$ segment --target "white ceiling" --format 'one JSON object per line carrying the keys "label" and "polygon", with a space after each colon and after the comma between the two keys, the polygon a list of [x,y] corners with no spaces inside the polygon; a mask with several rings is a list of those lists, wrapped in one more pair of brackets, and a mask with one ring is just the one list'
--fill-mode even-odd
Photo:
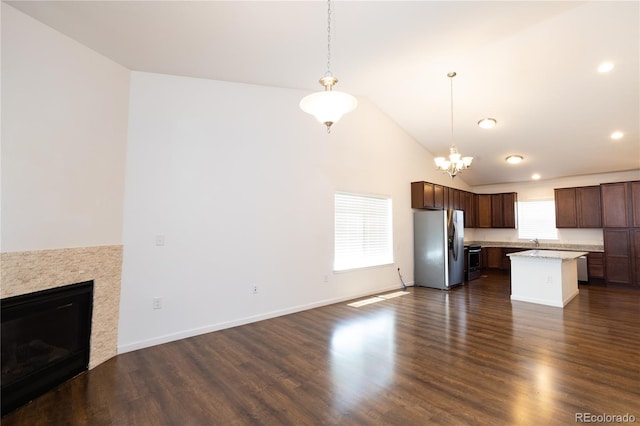
{"label": "white ceiling", "polygon": [[[545,179],[624,170],[640,169],[640,3],[636,1],[611,2],[545,1],[532,2],[434,1],[340,1],[332,3],[332,72],[340,81],[336,89],[370,99],[435,156],[447,154],[451,143],[450,82],[445,74],[455,70],[458,74],[454,81],[454,141],[463,155],[475,156],[473,165],[462,177],[470,185],[525,181],[535,172]],[[153,72],[316,91],[321,89],[317,81],[326,71],[327,6],[325,1],[283,2],[261,1],[8,1],[11,5],[132,70]],[[478,129],[477,120],[489,116],[499,120],[493,130]],[[606,59],[615,63],[614,71],[600,75],[595,68]],[[510,154],[522,154],[525,159],[519,166],[508,165],[503,159]],[[626,134],[616,142],[608,137],[616,129]],[[339,122],[332,131],[339,132]]]}

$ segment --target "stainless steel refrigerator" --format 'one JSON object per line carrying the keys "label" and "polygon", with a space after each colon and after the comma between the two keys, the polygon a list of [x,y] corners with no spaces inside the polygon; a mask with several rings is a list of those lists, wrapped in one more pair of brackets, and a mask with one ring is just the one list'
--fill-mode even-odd
{"label": "stainless steel refrigerator", "polygon": [[463,283],[464,277],[464,227],[463,212],[458,210],[422,210],[414,212],[414,281],[416,286],[432,287],[446,290]]}

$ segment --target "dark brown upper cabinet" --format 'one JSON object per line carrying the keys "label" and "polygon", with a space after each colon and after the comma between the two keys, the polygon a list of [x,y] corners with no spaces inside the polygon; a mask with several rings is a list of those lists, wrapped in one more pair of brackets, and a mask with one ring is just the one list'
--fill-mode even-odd
{"label": "dark brown upper cabinet", "polygon": [[478,217],[477,210],[478,212],[478,195],[470,192],[466,192],[465,195],[466,200],[464,212],[465,227],[469,228],[473,228],[477,227]]}
{"label": "dark brown upper cabinet", "polygon": [[505,193],[501,194],[503,211],[503,226],[506,228],[517,228],[517,193],[512,192],[510,193]]}
{"label": "dark brown upper cabinet", "polygon": [[500,194],[492,194],[492,209],[495,207],[494,211],[492,211],[492,218],[493,222],[492,224],[494,228],[516,228],[517,218],[516,204],[517,198],[516,193],[502,193]]}
{"label": "dark brown upper cabinet", "polygon": [[629,185],[625,182],[619,183],[608,183],[600,185],[602,197],[602,216],[604,228],[626,228],[630,226],[629,215]]}
{"label": "dark brown upper cabinet", "polygon": [[429,208],[435,208],[434,191],[434,184],[426,182],[411,182],[411,194],[412,208],[416,209]]}
{"label": "dark brown upper cabinet", "polygon": [[[484,216],[482,220],[485,225],[490,217],[490,226],[478,226],[480,227],[503,228],[516,228],[517,222],[517,213],[516,209],[517,193],[501,193],[499,194],[479,194],[479,208],[479,214]],[[482,213],[482,211],[487,209],[486,204],[490,204],[488,208],[491,211]],[[480,207],[481,203],[484,207]]]}
{"label": "dark brown upper cabinet", "polygon": [[477,194],[423,181],[411,182],[411,207],[417,209],[454,209],[463,211],[465,227],[470,228],[477,227],[490,228],[494,227],[507,228],[516,228],[516,193],[488,194]]}
{"label": "dark brown upper cabinet", "polygon": [[492,228],[492,202],[491,194],[478,194],[478,200],[477,223],[477,228]]}
{"label": "dark brown upper cabinet", "polygon": [[602,228],[602,219],[601,196],[600,186],[587,186],[585,187],[563,188],[554,190],[555,205],[556,211],[556,228]]}
{"label": "dark brown upper cabinet", "polygon": [[502,194],[491,194],[491,227],[496,228],[504,228],[504,216],[503,201]]}
{"label": "dark brown upper cabinet", "polygon": [[556,214],[556,228],[577,228],[576,197],[575,188],[562,188],[560,189],[554,189],[555,206]]}
{"label": "dark brown upper cabinet", "polygon": [[444,186],[436,184],[434,184],[434,208],[439,209],[444,209],[445,204],[444,199]]}
{"label": "dark brown upper cabinet", "polygon": [[449,208],[457,210],[461,210],[460,205],[460,195],[462,191],[459,190],[454,188],[450,188],[449,196],[450,204],[449,202],[450,207]]}
{"label": "dark brown upper cabinet", "polygon": [[589,186],[576,188],[577,213],[578,227],[581,228],[602,228],[601,190],[599,185],[595,186]]}
{"label": "dark brown upper cabinet", "polygon": [[444,186],[426,182],[411,182],[411,192],[412,208],[419,209],[444,209]]}
{"label": "dark brown upper cabinet", "polygon": [[459,200],[458,209],[464,211],[466,216],[467,209],[466,206],[467,200],[467,196],[468,192],[464,191],[459,191]]}

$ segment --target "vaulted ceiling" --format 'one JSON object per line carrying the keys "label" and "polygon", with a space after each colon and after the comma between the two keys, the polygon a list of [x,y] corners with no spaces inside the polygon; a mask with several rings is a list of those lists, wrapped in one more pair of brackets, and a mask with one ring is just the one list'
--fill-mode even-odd
{"label": "vaulted ceiling", "polygon": [[[581,2],[577,1],[500,2],[468,1],[338,1],[332,4],[332,73],[340,79],[336,89],[369,99],[435,156],[447,154],[451,143],[450,82],[447,73],[454,70],[454,141],[462,154],[476,157],[462,178],[470,185],[526,181],[536,172],[544,179],[607,172],[640,169],[640,3],[636,1]],[[327,66],[327,3],[323,1],[290,2],[254,1],[8,1],[13,6],[130,69],[135,70],[316,91]],[[498,125],[489,131],[478,128],[477,123],[483,117],[494,117]],[[525,160],[516,166],[505,163],[506,155],[521,154]],[[615,64],[612,72],[598,73],[597,66],[606,60]],[[625,133],[619,140],[609,138],[614,130]],[[332,132],[339,132],[339,122]]]}

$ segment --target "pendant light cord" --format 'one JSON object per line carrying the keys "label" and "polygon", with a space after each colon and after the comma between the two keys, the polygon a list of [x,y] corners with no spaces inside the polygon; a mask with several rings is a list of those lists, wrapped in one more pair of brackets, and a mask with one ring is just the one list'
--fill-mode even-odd
{"label": "pendant light cord", "polygon": [[327,71],[326,76],[332,76],[331,69],[331,0],[328,0],[327,3],[328,10],[327,17],[328,15],[327,22]]}
{"label": "pendant light cord", "polygon": [[452,146],[455,146],[454,139],[454,127],[453,106],[453,79],[457,74],[454,72],[450,72],[448,75],[451,80],[450,89],[450,97],[451,101],[450,105],[451,111],[451,142]]}
{"label": "pendant light cord", "polygon": [[303,111],[315,116],[318,121],[326,126],[328,132],[330,132],[331,126],[341,118],[345,114],[355,109],[358,103],[356,98],[344,92],[333,92],[332,89],[339,80],[331,74],[331,64],[332,54],[331,50],[332,34],[332,19],[331,0],[327,0],[327,59],[327,69],[325,74],[319,81],[325,90],[304,97],[300,102],[300,107]]}
{"label": "pendant light cord", "polygon": [[437,157],[434,159],[437,169],[449,174],[452,179],[460,172],[469,168],[474,157],[462,157],[455,146],[454,139],[454,112],[453,89],[453,78],[457,75],[455,71],[451,71],[446,75],[451,79],[450,86],[450,101],[451,123],[451,145],[449,151],[449,160],[446,160],[445,157]]}

